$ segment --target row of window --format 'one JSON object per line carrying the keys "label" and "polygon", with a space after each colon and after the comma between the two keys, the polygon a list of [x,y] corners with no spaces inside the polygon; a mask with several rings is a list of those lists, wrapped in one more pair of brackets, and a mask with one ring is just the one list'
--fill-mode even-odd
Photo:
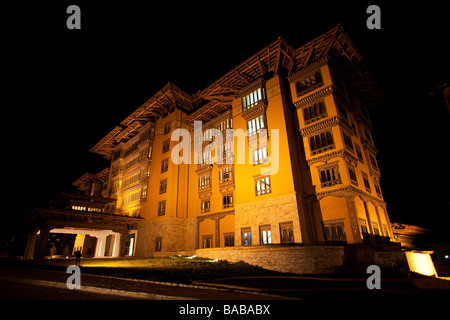
{"label": "row of window", "polygon": [[[280,237],[280,242],[283,244],[289,243],[293,243],[296,241],[294,240],[293,223],[291,222],[283,222],[279,223]],[[271,224],[261,225],[258,227],[259,231],[259,244],[263,245],[272,244],[273,242],[271,228]],[[241,229],[241,245],[245,246],[249,245],[253,245],[252,228],[250,227],[245,227]]]}
{"label": "row of window", "polygon": [[[321,187],[324,188],[336,185],[342,183],[337,163],[319,167],[318,170],[319,178],[321,183]],[[358,180],[356,174],[355,168],[352,164],[347,164],[351,183],[356,186],[358,186]],[[370,193],[372,192],[370,184],[368,175],[361,170],[361,174],[363,179],[363,183],[366,191]],[[376,194],[380,197],[382,197],[380,187],[377,181],[373,180],[375,188]]]}
{"label": "row of window", "polygon": [[[311,155],[315,155],[320,153],[334,149],[335,145],[332,132],[330,130],[309,137],[309,143],[310,147]],[[344,144],[347,149],[353,153],[355,153],[360,161],[364,163],[362,154],[361,149],[357,144],[354,144],[350,136],[346,133],[342,132]],[[379,171],[377,163],[375,157],[371,154],[369,154],[370,165],[375,171]]]}

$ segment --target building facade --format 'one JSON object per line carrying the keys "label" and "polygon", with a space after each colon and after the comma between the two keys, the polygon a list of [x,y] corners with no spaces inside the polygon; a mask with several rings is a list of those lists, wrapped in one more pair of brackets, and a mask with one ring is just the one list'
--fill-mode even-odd
{"label": "building facade", "polygon": [[101,192],[104,197],[116,199],[115,215],[141,218],[134,229],[129,230],[128,238],[132,235],[134,248],[126,248],[132,256],[156,256],[205,248],[260,246],[278,244],[328,245],[362,243],[371,237],[391,238],[393,234],[380,187],[380,174],[376,158],[377,151],[371,136],[372,124],[367,110],[382,102],[382,97],[362,59],[342,27],[337,26],[297,49],[280,37],[204,89],[190,95],[170,82],[112,130],[90,150],[111,161]]}

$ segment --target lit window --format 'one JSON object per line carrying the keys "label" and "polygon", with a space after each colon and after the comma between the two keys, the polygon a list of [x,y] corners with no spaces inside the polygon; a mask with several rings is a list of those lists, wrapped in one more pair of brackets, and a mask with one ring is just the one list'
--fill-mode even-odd
{"label": "lit window", "polygon": [[267,147],[261,147],[258,149],[253,151],[253,164],[256,165],[263,163],[268,161]]}
{"label": "lit window", "polygon": [[260,244],[264,245],[267,244],[271,244],[272,242],[271,230],[271,226],[270,225],[266,225],[264,226],[260,226]]}
{"label": "lit window", "polygon": [[248,94],[242,98],[242,103],[243,111],[245,111],[251,108],[257,104],[259,102],[264,99],[265,99],[265,92],[264,88],[259,88]]}
{"label": "lit window", "polygon": [[241,245],[252,245],[252,235],[251,228],[242,228],[241,231]]}
{"label": "lit window", "polygon": [[201,212],[204,213],[209,212],[210,210],[210,199],[206,199],[208,200],[203,200],[201,203]]}
{"label": "lit window", "polygon": [[233,167],[231,166],[227,166],[229,167],[225,167],[219,170],[219,183],[223,183],[234,180],[233,179],[233,174],[232,176]]}
{"label": "lit window", "polygon": [[211,187],[211,176],[210,174],[206,174],[199,177],[199,186],[198,184],[199,190],[200,190]]}
{"label": "lit window", "polygon": [[269,176],[265,176],[260,178],[255,179],[255,190],[256,196],[258,196],[270,193],[271,191],[270,178]]}
{"label": "lit window", "polygon": [[257,117],[248,121],[247,123],[247,127],[248,131],[247,133],[249,137],[250,136],[257,134],[261,129],[265,128],[265,120],[263,115],[261,115]]}

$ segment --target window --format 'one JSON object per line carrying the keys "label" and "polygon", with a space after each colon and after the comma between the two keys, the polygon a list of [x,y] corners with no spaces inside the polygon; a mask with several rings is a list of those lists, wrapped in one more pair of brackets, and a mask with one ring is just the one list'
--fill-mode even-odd
{"label": "window", "polygon": [[148,187],[146,184],[141,190],[141,200],[146,200],[147,198],[147,191]]}
{"label": "window", "polygon": [[370,185],[367,174],[363,172],[361,172],[363,177],[363,181],[365,186],[366,191],[370,193],[371,191]]}
{"label": "window", "polygon": [[271,227],[270,225],[263,225],[265,226],[260,226],[260,243],[261,245],[272,244]]}
{"label": "window", "polygon": [[218,158],[219,160],[221,156],[229,157],[234,155],[233,150],[234,152],[234,142],[232,141],[230,142],[226,142],[223,146],[219,146],[218,149]]}
{"label": "window", "polygon": [[369,160],[370,158],[371,165],[374,170],[378,171],[378,168],[376,160],[374,156],[373,155],[369,155]]}
{"label": "window", "polygon": [[202,248],[212,248],[213,239],[213,235],[204,235],[202,238],[202,244],[203,244]]}
{"label": "window", "polygon": [[264,115],[261,115],[257,117],[248,121],[247,122],[247,126],[248,130],[247,133],[249,137],[258,133],[259,133],[260,129],[266,128],[265,127],[265,119]]}
{"label": "window", "polygon": [[335,241],[346,241],[346,237],[344,225],[344,219],[335,219],[337,220],[333,220],[323,221],[323,225],[324,237],[326,242]]}
{"label": "window", "polygon": [[362,154],[361,149],[357,144],[353,145],[355,146],[356,153],[359,161],[361,161],[361,163],[364,163]]}
{"label": "window", "polygon": [[242,228],[241,231],[241,245],[252,245],[252,235],[251,228],[249,227],[245,228]]}
{"label": "window", "polygon": [[320,182],[321,180],[321,186],[322,188],[336,185],[337,184],[341,184],[340,173],[339,175],[338,165],[336,164],[332,166],[328,166],[324,168],[318,168],[319,172]]}
{"label": "window", "polygon": [[294,243],[294,238],[293,225],[292,221],[290,222],[286,222],[280,223],[280,232],[281,242],[282,244],[289,243]]}
{"label": "window", "polygon": [[316,103],[303,109],[303,113],[305,125],[316,121],[323,118],[327,117],[327,114],[324,102],[322,101],[317,103]]}
{"label": "window", "polygon": [[380,234],[378,226],[378,223],[376,222],[372,222],[372,226],[373,232],[374,234],[379,236]]}
{"label": "window", "polygon": [[156,237],[155,242],[155,251],[159,252],[160,250],[161,252],[162,244],[162,237]]}
{"label": "window", "polygon": [[170,149],[170,139],[168,139],[163,142],[163,146],[162,153],[165,153],[169,151]]}
{"label": "window", "polygon": [[243,111],[245,111],[253,107],[259,102],[264,99],[265,99],[265,89],[263,88],[259,88],[248,94],[242,98],[242,105]]}
{"label": "window", "polygon": [[382,196],[380,187],[378,182],[374,181],[375,190],[377,195],[377,196],[381,198]]}
{"label": "window", "polygon": [[163,216],[165,215],[166,207],[166,200],[158,202],[158,216]]}
{"label": "window", "polygon": [[234,240],[235,238],[234,233],[224,233],[224,245],[225,247],[234,246]]}
{"label": "window", "polygon": [[262,177],[255,179],[255,190],[256,196],[258,196],[270,193],[271,192],[270,177],[271,176],[266,176]]}
{"label": "window", "polygon": [[224,195],[223,198],[223,208],[226,208],[233,207],[233,195],[231,194],[227,195]]}
{"label": "window", "polygon": [[131,194],[127,196],[125,196],[122,200],[122,205],[125,205],[134,201],[139,200],[141,196],[141,192],[136,192]]}
{"label": "window", "polygon": [[160,181],[159,194],[162,194],[167,192],[167,179],[165,179]]}
{"label": "window", "polygon": [[362,131],[364,131],[364,135],[366,139],[369,143],[373,145],[373,141],[370,133],[365,129]]}
{"label": "window", "polygon": [[263,146],[265,147],[261,147],[258,149],[253,151],[253,164],[256,165],[263,163],[268,161],[267,146]]}
{"label": "window", "polygon": [[317,88],[321,86],[323,86],[323,82],[322,78],[321,73],[322,72],[318,71],[317,72],[306,77],[296,83],[296,89],[297,97],[298,97]]}
{"label": "window", "polygon": [[201,213],[205,213],[210,211],[210,199],[206,199],[208,200],[202,200],[201,205]]}
{"label": "window", "polygon": [[343,132],[344,143],[347,148],[351,151],[353,152],[354,151],[353,144],[351,137],[347,135],[347,134]]}
{"label": "window", "polygon": [[312,136],[309,138],[311,154],[313,155],[329,150],[334,149],[334,143],[331,131],[327,131],[316,135]]}
{"label": "window", "polygon": [[217,123],[216,128],[220,131],[225,131],[227,129],[232,129],[233,127],[232,118],[228,118],[221,121],[222,122]]}
{"label": "window", "polygon": [[171,123],[169,122],[170,123],[166,123],[164,126],[164,135],[168,134],[169,132],[170,134],[171,128]]}
{"label": "window", "polygon": [[219,170],[219,183],[223,183],[234,180],[233,179],[233,166],[228,166]]}
{"label": "window", "polygon": [[362,219],[359,219],[359,222],[362,235],[370,233],[368,231],[366,220]]}
{"label": "window", "polygon": [[161,173],[168,171],[169,158],[162,160],[161,163]]}
{"label": "window", "polygon": [[211,176],[210,174],[206,174],[199,177],[199,190],[200,190],[211,187]]}
{"label": "window", "polygon": [[358,186],[357,178],[356,174],[355,169],[352,165],[348,164],[348,168],[349,172],[350,180],[353,185]]}

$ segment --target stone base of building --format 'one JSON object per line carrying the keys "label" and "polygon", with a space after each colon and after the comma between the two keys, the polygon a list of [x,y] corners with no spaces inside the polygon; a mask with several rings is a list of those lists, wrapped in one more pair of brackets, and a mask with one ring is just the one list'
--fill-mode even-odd
{"label": "stone base of building", "polygon": [[200,249],[196,250],[196,256],[213,259],[226,260],[230,262],[236,262],[241,261],[267,269],[280,272],[300,274],[327,274],[337,272],[343,266],[344,256],[344,250],[342,246],[263,246],[253,246],[251,247],[236,247],[222,248]]}

